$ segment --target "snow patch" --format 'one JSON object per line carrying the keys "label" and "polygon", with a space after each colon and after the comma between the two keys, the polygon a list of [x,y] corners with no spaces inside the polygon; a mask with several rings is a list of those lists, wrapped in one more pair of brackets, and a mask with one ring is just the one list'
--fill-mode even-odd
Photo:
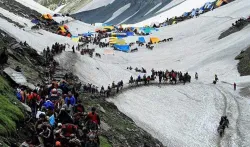
{"label": "snow patch", "polygon": [[155,6],[144,15],[145,16],[152,12],[154,10],[162,4],[163,3],[160,3]]}
{"label": "snow patch", "polygon": [[131,3],[128,4],[122,7],[115,12],[113,13],[112,17],[105,21],[105,23],[110,21],[117,17],[128,9],[131,5]]}
{"label": "snow patch", "polygon": [[55,13],[59,13],[61,9],[62,9],[67,5],[65,4],[63,5],[62,5],[58,7],[54,10]]}
{"label": "snow patch", "polygon": [[110,4],[114,2],[116,0],[93,0],[90,2],[82,8],[75,13],[77,13],[85,11],[87,11],[99,8]]}

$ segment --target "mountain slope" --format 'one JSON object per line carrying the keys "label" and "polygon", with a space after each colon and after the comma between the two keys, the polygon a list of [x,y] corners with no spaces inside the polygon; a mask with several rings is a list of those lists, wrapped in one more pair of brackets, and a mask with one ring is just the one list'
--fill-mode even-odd
{"label": "mountain slope", "polygon": [[[193,0],[135,0],[115,0],[114,2],[106,6],[105,6],[92,10],[85,11],[74,14],[72,15],[75,17],[84,21],[85,22],[89,23],[102,22],[107,22],[113,24],[126,23],[131,24],[140,22],[151,18],[157,16],[157,17],[158,18],[153,21],[162,21],[162,23],[165,19],[170,18],[174,16],[181,16],[184,12],[188,12],[192,10],[194,8],[199,8],[205,4],[206,2],[210,2],[215,0],[201,0],[197,1]],[[130,4],[130,7],[123,11],[113,19],[109,21],[109,18],[120,11],[119,9],[129,4]],[[151,20],[151,22],[149,24],[153,22]]]}

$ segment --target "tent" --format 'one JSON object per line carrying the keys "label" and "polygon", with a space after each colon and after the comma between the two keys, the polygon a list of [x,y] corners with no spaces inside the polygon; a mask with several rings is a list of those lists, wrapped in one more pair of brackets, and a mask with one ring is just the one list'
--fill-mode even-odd
{"label": "tent", "polygon": [[34,19],[30,21],[35,24],[39,24],[40,20],[38,19]]}
{"label": "tent", "polygon": [[151,31],[150,27],[145,27],[147,28],[143,28],[143,30],[145,34],[150,34],[151,32]]}
{"label": "tent", "polygon": [[86,37],[94,35],[93,34],[89,32],[88,33],[84,33],[83,36]]}
{"label": "tent", "polygon": [[51,15],[49,14],[43,14],[42,17],[43,19],[48,20],[52,20],[53,19]]}
{"label": "tent", "polygon": [[121,45],[125,45],[126,43],[124,39],[117,39],[116,42],[116,44]]}
{"label": "tent", "polygon": [[138,40],[140,43],[146,43],[145,38],[143,37],[139,37]]}
{"label": "tent", "polygon": [[106,26],[102,29],[109,30],[113,30],[115,28],[112,26]]}
{"label": "tent", "polygon": [[154,44],[159,42],[161,40],[159,38],[155,37],[151,37],[150,39],[151,43],[153,43]]}
{"label": "tent", "polygon": [[79,42],[80,37],[76,36],[73,36],[71,37],[72,41],[77,42]]}
{"label": "tent", "polygon": [[230,0],[217,0],[215,5],[217,6],[215,7],[219,7],[226,4],[230,2]]}
{"label": "tent", "polygon": [[212,10],[211,9],[213,8],[214,4],[215,3],[209,2],[205,3],[205,4],[203,8],[206,9]]}
{"label": "tent", "polygon": [[66,32],[66,30],[64,26],[60,26],[58,27],[58,31],[61,30],[59,31]]}
{"label": "tent", "polygon": [[110,37],[109,39],[109,43],[112,44],[116,44],[116,43],[118,39],[117,37]]}
{"label": "tent", "polygon": [[127,36],[134,36],[134,32],[126,32]]}
{"label": "tent", "polygon": [[117,50],[121,51],[128,52],[130,49],[129,45],[116,45],[118,44],[114,45],[114,48]]}

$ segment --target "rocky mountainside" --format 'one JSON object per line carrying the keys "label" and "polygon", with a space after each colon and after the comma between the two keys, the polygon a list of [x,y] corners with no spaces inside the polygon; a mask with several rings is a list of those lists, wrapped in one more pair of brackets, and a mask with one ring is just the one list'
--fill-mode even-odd
{"label": "rocky mountainside", "polygon": [[180,4],[186,0],[181,0],[174,2],[173,6],[165,7],[174,0],[109,0],[111,1],[104,0],[101,4],[99,0],[35,0],[45,6],[53,10],[63,5],[59,11],[63,13],[71,13],[74,17],[87,23],[105,22],[113,24],[124,23],[136,23],[145,20],[161,13],[171,8]]}
{"label": "rocky mountainside", "polygon": [[[88,11],[87,11],[82,12],[72,15],[79,19],[81,19],[85,22],[90,23],[101,22],[105,22],[113,24],[122,23],[135,23],[149,18],[158,14],[157,12],[171,2],[171,0],[115,0],[114,2],[109,5],[101,7],[100,8]],[[114,18],[115,19],[110,19],[110,18]]]}

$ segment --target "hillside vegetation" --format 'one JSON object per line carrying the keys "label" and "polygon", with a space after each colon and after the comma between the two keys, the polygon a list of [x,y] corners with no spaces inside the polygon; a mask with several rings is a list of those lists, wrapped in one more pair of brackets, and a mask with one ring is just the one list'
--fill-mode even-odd
{"label": "hillside vegetation", "polygon": [[[8,137],[16,133],[16,123],[23,120],[24,119],[24,115],[21,110],[21,106],[19,102],[17,102],[17,101],[14,94],[13,89],[9,84],[4,77],[0,76],[0,105],[1,103],[0,112],[0,136],[4,137]],[[1,143],[1,139],[0,141]]]}

